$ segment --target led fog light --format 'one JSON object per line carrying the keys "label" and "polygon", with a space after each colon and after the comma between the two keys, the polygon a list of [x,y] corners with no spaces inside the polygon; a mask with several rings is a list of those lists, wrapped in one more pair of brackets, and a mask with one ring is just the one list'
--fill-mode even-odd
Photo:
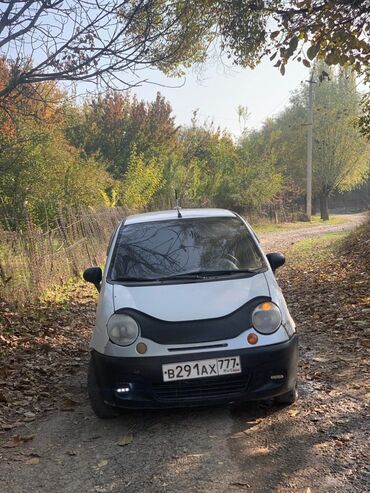
{"label": "led fog light", "polygon": [[272,380],[281,380],[285,378],[286,377],[282,374],[278,374],[274,375],[271,375],[270,378]]}
{"label": "led fog light", "polygon": [[120,394],[124,394],[125,393],[130,392],[130,390],[131,390],[129,385],[125,385],[127,386],[123,386],[116,389],[116,392]]}

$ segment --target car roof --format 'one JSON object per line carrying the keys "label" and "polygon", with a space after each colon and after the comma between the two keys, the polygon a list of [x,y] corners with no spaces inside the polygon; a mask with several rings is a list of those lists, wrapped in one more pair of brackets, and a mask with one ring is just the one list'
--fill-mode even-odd
{"label": "car roof", "polygon": [[[175,219],[179,218],[178,217],[176,209],[163,211],[153,212],[131,215],[127,217],[125,221],[125,225],[139,223],[161,221]],[[218,217],[235,217],[236,215],[231,211],[225,209],[207,208],[198,208],[196,209],[180,209],[181,214],[182,218],[195,218]]]}

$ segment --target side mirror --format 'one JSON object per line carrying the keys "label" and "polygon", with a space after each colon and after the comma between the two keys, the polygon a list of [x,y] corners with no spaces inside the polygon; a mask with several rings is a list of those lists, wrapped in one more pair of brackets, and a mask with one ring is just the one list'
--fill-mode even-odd
{"label": "side mirror", "polygon": [[100,267],[91,267],[89,268],[88,268],[84,271],[83,276],[84,280],[93,284],[94,284],[98,291],[100,291],[100,284],[102,280],[102,271]]}
{"label": "side mirror", "polygon": [[271,253],[267,254],[267,258],[271,267],[273,271],[274,273],[276,269],[284,265],[285,263],[285,256],[282,254],[278,252],[274,253]]}

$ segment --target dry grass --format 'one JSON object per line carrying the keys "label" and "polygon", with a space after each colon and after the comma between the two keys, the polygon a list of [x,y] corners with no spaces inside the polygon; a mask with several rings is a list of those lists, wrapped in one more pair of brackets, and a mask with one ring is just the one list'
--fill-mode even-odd
{"label": "dry grass", "polygon": [[25,228],[18,232],[0,229],[0,299],[13,303],[23,303],[37,299],[48,289],[62,284],[71,278],[79,276],[86,267],[93,265],[102,265],[105,259],[106,249],[113,230],[125,215],[122,208],[103,208],[98,210],[85,209],[70,211],[59,216],[57,227],[44,231],[28,220]]}

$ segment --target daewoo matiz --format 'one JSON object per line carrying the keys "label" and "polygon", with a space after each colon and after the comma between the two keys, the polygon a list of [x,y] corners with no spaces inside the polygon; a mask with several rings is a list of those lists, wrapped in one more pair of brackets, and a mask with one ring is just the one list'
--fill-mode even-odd
{"label": "daewoo matiz", "polygon": [[297,397],[296,385],[298,342],[294,324],[273,272],[285,262],[284,256],[279,253],[264,254],[252,229],[237,213],[218,209],[186,209],[134,215],[122,222],[114,233],[110,243],[104,275],[99,267],[88,268],[84,273],[85,280],[94,283],[100,292],[95,327],[91,342],[91,358],[88,377],[88,392],[93,410],[100,418],[115,416],[120,408],[147,408],[213,405],[239,401],[273,398],[280,403],[293,403]]}

